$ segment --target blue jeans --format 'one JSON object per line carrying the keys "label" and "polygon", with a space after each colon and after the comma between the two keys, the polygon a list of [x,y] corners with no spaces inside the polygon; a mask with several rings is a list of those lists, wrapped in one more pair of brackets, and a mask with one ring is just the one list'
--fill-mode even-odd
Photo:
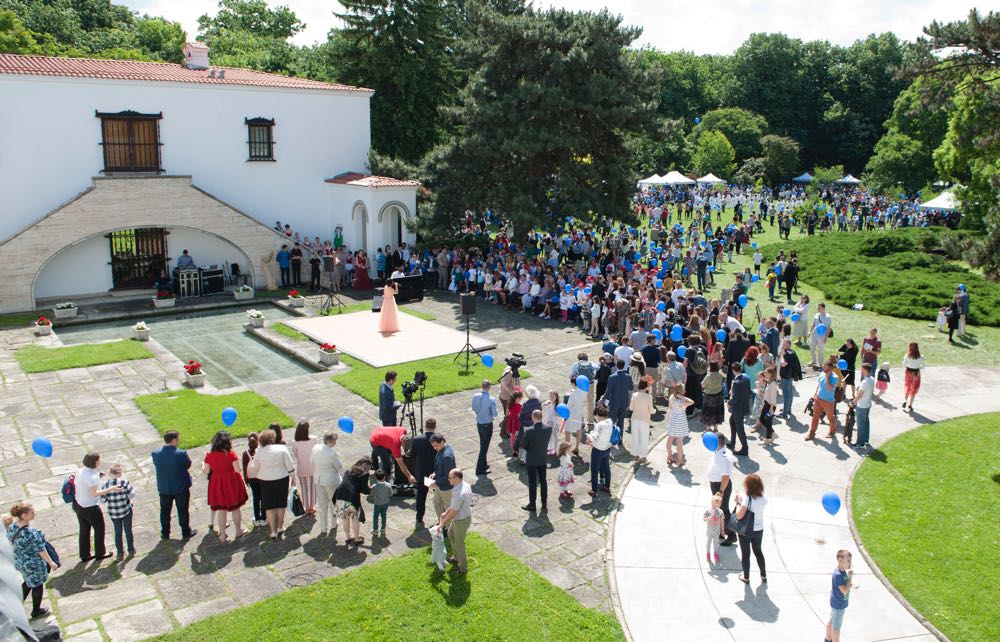
{"label": "blue jeans", "polygon": [[794,396],[794,383],[793,379],[790,378],[786,379],[781,379],[780,384],[782,396],[782,411],[785,416],[790,415]]}
{"label": "blue jeans", "polygon": [[386,530],[386,523],[387,511],[389,505],[373,505],[372,533],[378,530],[379,519],[381,516],[381,530]]}
{"label": "blue jeans", "polygon": [[124,556],[126,550],[123,546],[123,533],[128,553],[135,553],[135,548],[133,538],[133,531],[132,526],[133,512],[130,511],[127,515],[122,518],[110,518],[113,524],[115,545],[118,555]]}
{"label": "blue jeans", "polygon": [[596,493],[601,486],[610,487],[611,470],[610,465],[611,449],[603,450],[592,448],[590,466],[592,491]]}
{"label": "blue jeans", "polygon": [[870,413],[871,407],[867,408],[855,407],[856,417],[856,421],[857,435],[855,443],[858,445],[863,445],[869,442],[870,428]]}

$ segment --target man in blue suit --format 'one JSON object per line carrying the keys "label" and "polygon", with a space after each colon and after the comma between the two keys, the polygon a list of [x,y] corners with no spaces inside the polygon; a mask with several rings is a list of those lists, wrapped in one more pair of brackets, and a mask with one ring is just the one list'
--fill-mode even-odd
{"label": "man in blue suit", "polygon": [[733,451],[733,455],[745,456],[749,453],[744,423],[745,416],[750,412],[752,382],[749,377],[743,372],[740,363],[733,363],[731,367],[733,379],[730,391],[729,407],[730,411],[730,442],[735,448],[737,436],[739,437],[741,448]]}
{"label": "man in blue suit", "polygon": [[624,432],[624,418],[630,404],[633,383],[630,375],[626,369],[625,360],[618,359],[616,363],[617,371],[609,377],[608,383],[603,397],[608,409],[608,416],[617,427]]}
{"label": "man in blue suit", "polygon": [[399,405],[395,400],[393,387],[397,377],[397,372],[391,370],[386,372],[384,382],[380,384],[379,395],[379,417],[382,426],[398,426],[397,413],[397,409]]}
{"label": "man in blue suit", "polygon": [[178,431],[167,431],[164,436],[165,445],[151,453],[156,472],[157,484],[160,501],[161,539],[169,539],[172,508],[176,502],[182,537],[186,539],[194,536],[197,532],[189,526],[189,515],[190,489],[193,482],[189,472],[192,463],[186,451],[178,448],[179,435]]}

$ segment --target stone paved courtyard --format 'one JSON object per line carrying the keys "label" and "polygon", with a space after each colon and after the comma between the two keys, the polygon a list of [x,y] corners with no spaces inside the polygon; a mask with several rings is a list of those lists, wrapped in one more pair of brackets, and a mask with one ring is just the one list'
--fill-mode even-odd
{"label": "stone paved courtyard", "polygon": [[[39,374],[25,375],[12,354],[21,345],[47,342],[24,329],[0,332],[0,473],[0,503],[5,507],[26,497],[40,511],[36,522],[63,555],[64,565],[50,580],[46,596],[68,640],[139,640],[194,621],[427,544],[426,532],[413,532],[413,499],[393,499],[386,541],[373,543],[363,528],[366,544],[354,551],[319,536],[312,517],[301,517],[290,524],[284,542],[262,546],[260,532],[224,546],[208,530],[205,476],[196,473],[192,496],[192,524],[199,532],[192,540],[159,540],[158,505],[150,453],[162,440],[132,401],[135,396],[181,387],[181,361],[152,341],[153,359]],[[587,465],[577,464],[574,502],[558,504],[554,470],[549,472],[551,507],[546,517],[529,517],[519,508],[526,500],[525,476],[519,465],[508,463],[497,432],[490,456],[493,473],[475,484],[474,528],[588,606],[609,611],[611,602],[605,567],[608,517],[617,504],[611,497],[587,497]],[[64,476],[77,470],[84,454],[92,449],[102,453],[102,468],[120,461],[126,468],[126,476],[137,487],[135,531],[138,556],[125,562],[77,563],[77,521],[58,493]],[[482,305],[473,330],[497,342],[497,360],[515,350],[526,354],[532,383],[541,390],[567,391],[569,369],[581,347],[596,359],[600,344],[591,344],[575,329]],[[341,415],[353,416],[358,427],[353,435],[342,435],[337,447],[345,464],[370,452],[366,436],[377,421],[377,408],[333,382],[327,372],[251,386],[296,419],[308,418],[317,436],[334,426]],[[467,391],[427,400],[423,416],[434,418],[455,449],[459,465],[471,473],[479,443]],[[458,328],[457,301],[430,297],[413,307],[436,316],[438,323]],[[32,438],[50,437],[55,451],[51,459],[41,459],[29,451]],[[614,458],[613,496],[631,464],[624,450]],[[664,431],[662,414],[654,417],[653,441]],[[197,469],[205,448],[191,451]],[[413,376],[404,366],[398,368],[403,379]],[[233,446],[242,451],[244,440]]]}

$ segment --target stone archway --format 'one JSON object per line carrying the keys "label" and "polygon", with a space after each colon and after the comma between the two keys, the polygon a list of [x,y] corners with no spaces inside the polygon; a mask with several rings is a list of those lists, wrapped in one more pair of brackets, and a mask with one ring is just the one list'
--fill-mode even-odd
{"label": "stone archway", "polygon": [[355,223],[355,232],[357,235],[357,241],[355,249],[363,249],[368,253],[370,253],[368,249],[368,235],[370,220],[367,206],[362,200],[357,200],[352,207],[352,219]]}
{"label": "stone archway", "polygon": [[406,205],[399,201],[390,201],[383,205],[379,212],[378,218],[378,222],[383,225],[386,240],[393,246],[398,246],[405,239],[404,232],[404,228],[409,229],[406,225],[406,220],[410,214],[409,209]]}
{"label": "stone archway", "polygon": [[205,233],[224,239],[237,248],[249,260],[244,269],[254,284],[262,277],[264,259],[274,251],[277,239],[273,230],[233,207],[194,186],[190,176],[95,178],[92,187],[0,245],[0,264],[5,265],[5,285],[0,292],[0,313],[35,309],[35,285],[42,268],[64,250],[82,241],[115,229],[151,227],[184,228]]}

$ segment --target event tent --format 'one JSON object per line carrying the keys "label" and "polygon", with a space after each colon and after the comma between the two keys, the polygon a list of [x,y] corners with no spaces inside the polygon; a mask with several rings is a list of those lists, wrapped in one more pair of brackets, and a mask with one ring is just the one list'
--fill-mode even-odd
{"label": "event tent", "polygon": [[725,181],[717,177],[714,174],[710,173],[707,175],[697,179],[697,183],[702,184],[712,184],[725,183]]}
{"label": "event tent", "polygon": [[920,204],[919,208],[923,210],[931,210],[954,211],[960,209],[960,204],[953,191],[945,191],[933,199],[925,203]]}
{"label": "event tent", "polygon": [[662,177],[654,173],[654,174],[646,178],[639,181],[639,185],[658,185],[663,184]]}
{"label": "event tent", "polygon": [[861,183],[861,181],[850,174],[848,174],[835,182],[838,184],[845,185],[857,185]]}
{"label": "event tent", "polygon": [[813,176],[806,172],[801,175],[792,179],[796,183],[808,183],[813,180]]}
{"label": "event tent", "polygon": [[686,177],[675,170],[660,178],[664,184],[676,185],[681,184],[692,184],[696,181]]}

